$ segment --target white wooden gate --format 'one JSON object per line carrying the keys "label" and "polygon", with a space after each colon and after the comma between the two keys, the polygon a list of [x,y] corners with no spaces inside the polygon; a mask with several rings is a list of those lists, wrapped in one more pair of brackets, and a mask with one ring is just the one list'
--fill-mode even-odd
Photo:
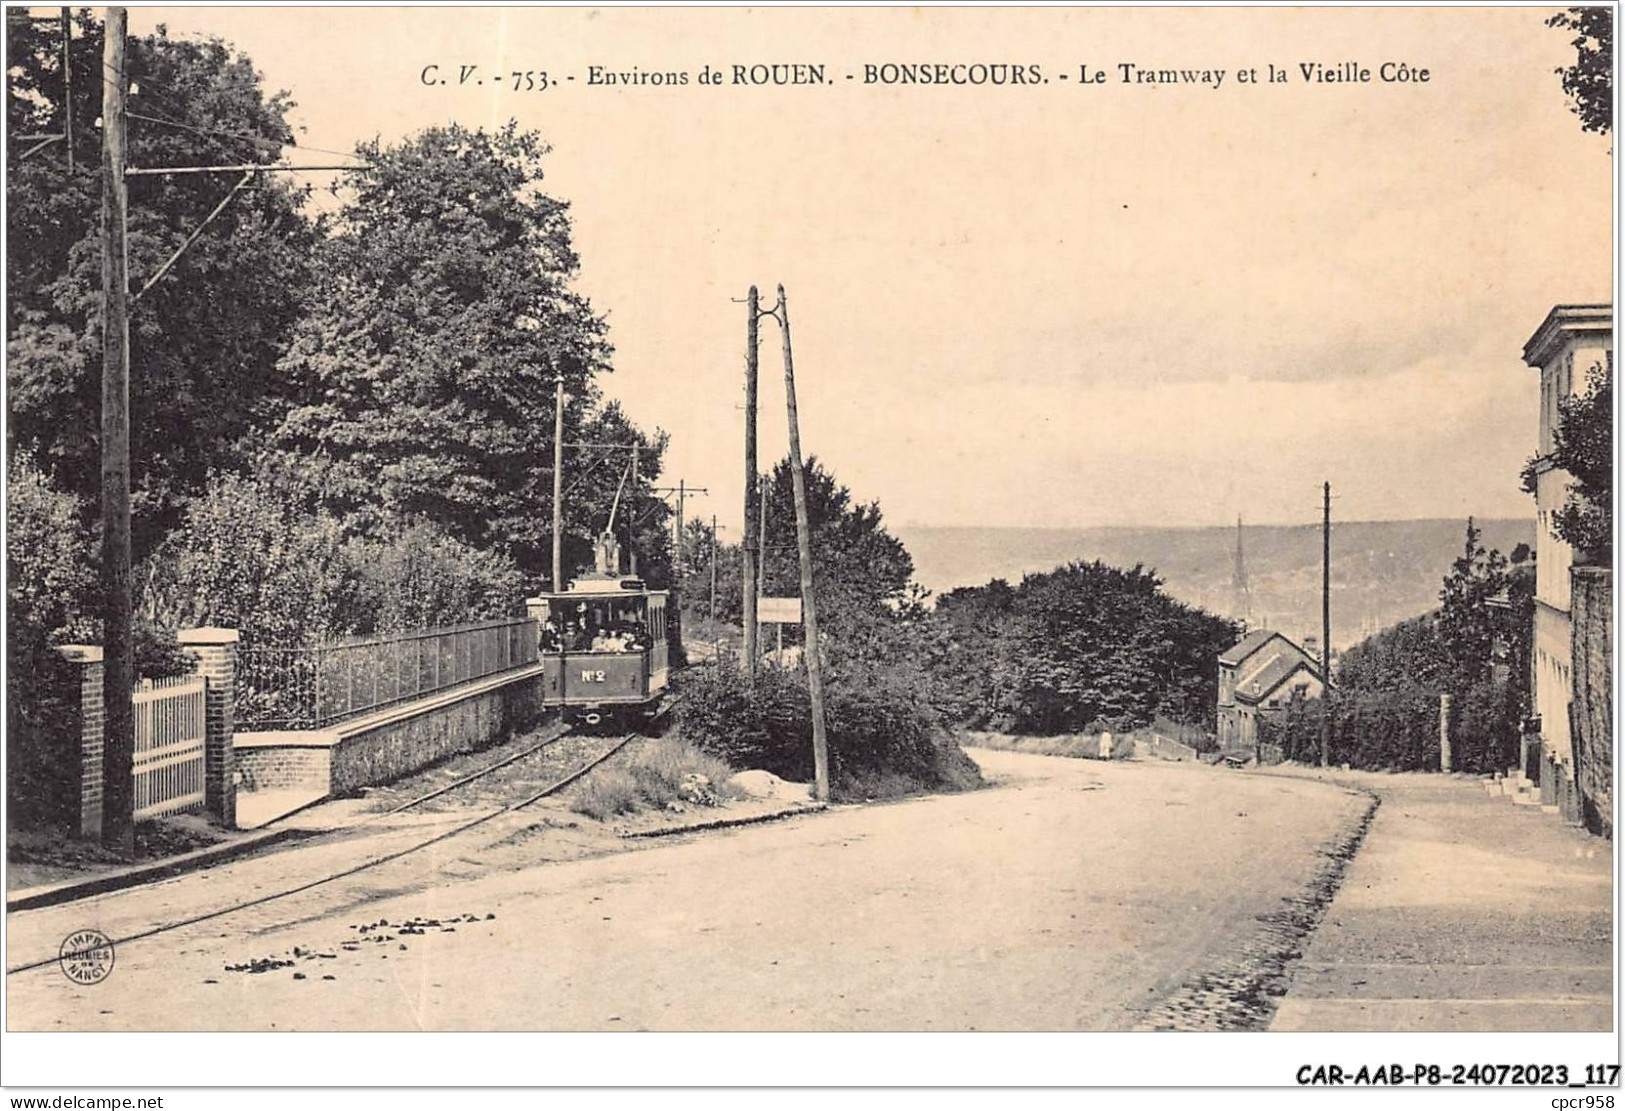
{"label": "white wooden gate", "polygon": [[202,807],[205,795],[206,679],[201,676],[186,676],[170,679],[141,681],[133,695],[135,735],[134,773],[134,815],[137,820]]}

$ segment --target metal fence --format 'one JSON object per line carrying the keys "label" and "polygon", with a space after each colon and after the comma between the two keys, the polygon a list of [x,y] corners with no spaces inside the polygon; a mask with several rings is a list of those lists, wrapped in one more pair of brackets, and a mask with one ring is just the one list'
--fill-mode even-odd
{"label": "metal fence", "polygon": [[133,693],[134,734],[134,817],[140,820],[203,806],[205,799],[206,679],[200,675],[142,681]]}
{"label": "metal fence", "polygon": [[298,648],[249,646],[239,653],[235,726],[242,731],[313,729],[537,662],[537,629],[534,619],[522,617],[498,619],[456,626]]}

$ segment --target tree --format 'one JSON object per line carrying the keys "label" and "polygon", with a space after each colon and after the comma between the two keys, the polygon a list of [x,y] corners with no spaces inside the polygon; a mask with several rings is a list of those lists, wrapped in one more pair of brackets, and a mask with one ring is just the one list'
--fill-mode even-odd
{"label": "tree", "polygon": [[1212,721],[1217,694],[1217,655],[1236,641],[1235,624],[1176,602],[1161,591],[1161,579],[1144,567],[1122,570],[1097,562],[1078,562],[1041,575],[1028,575],[1016,589],[999,580],[984,587],[955,590],[939,600],[934,616],[938,632],[934,663],[943,676],[944,711],[962,720],[1032,733],[1080,732],[1097,725],[1120,727],[1146,723],[1158,712],[1190,722]]}
{"label": "tree", "polygon": [[1612,128],[1613,8],[1607,5],[1590,7],[1572,7],[1549,18],[1546,25],[1576,32],[1571,44],[1577,53],[1575,63],[1555,70],[1561,77],[1563,90],[1572,100],[1571,108],[1579,118],[1584,131],[1608,134]]}
{"label": "tree", "polygon": [[1553,465],[1571,474],[1575,481],[1562,508],[1555,513],[1554,526],[1559,537],[1574,547],[1577,561],[1608,565],[1612,562],[1612,523],[1611,519],[1613,460],[1612,351],[1604,363],[1594,363],[1588,372],[1586,393],[1564,400],[1560,405],[1561,420],[1554,433]]}
{"label": "tree", "polygon": [[[614,406],[602,407],[595,379],[611,369],[605,323],[570,285],[578,270],[567,205],[540,190],[545,143],[512,122],[494,133],[447,124],[388,149],[375,142],[359,148],[371,166],[346,175],[342,205],[318,254],[316,289],[280,367],[301,398],[282,421],[276,442],[319,472],[324,505],[360,536],[380,535],[401,522],[428,521],[464,544],[501,553],[534,577],[549,564],[555,369],[565,379],[567,442],[640,443],[640,482],[622,502],[631,528],[663,531],[649,505],[648,481],[658,475],[664,436],[645,436]],[[603,529],[628,452],[566,452],[565,504],[573,565],[584,563],[592,538]]]}
{"label": "tree", "polygon": [[[913,561],[902,543],[885,530],[879,502],[856,503],[849,488],[839,483],[814,455],[804,461],[803,470],[820,631],[854,649],[859,635],[870,635],[891,620],[908,595],[913,573]],[[800,596],[800,569],[792,469],[788,458],[778,461],[768,479],[766,512],[768,544],[762,568],[764,593],[771,596]]]}
{"label": "tree", "polygon": [[1508,584],[1507,561],[1498,551],[1482,546],[1480,532],[1470,517],[1467,522],[1463,553],[1452,565],[1451,573],[1445,578],[1440,596],[1441,606],[1437,628],[1439,644],[1457,685],[1467,686],[1487,679],[1495,659],[1497,641],[1506,631],[1498,608],[1490,603],[1505,593]]}
{"label": "tree", "polygon": [[[301,306],[315,226],[301,211],[305,190],[268,174],[236,196],[169,273],[131,308],[131,432],[135,555],[139,558],[179,519],[184,499],[199,489],[208,470],[238,461],[240,443],[273,422],[288,398],[275,366]],[[102,61],[101,23],[88,10],[77,13],[72,44],[75,172],[68,174],[60,143],[24,159],[16,135],[62,128],[60,32],[21,20],[7,19],[9,123],[7,293],[11,446],[32,452],[53,482],[89,508],[98,504],[101,325],[99,138]],[[163,28],[129,44],[131,166],[270,163],[294,138],[284,118],[292,103],[283,92],[267,97],[249,59],[219,40],[174,41]],[[128,245],[133,291],[141,287],[231,189],[235,181],[215,175],[131,178]]]}

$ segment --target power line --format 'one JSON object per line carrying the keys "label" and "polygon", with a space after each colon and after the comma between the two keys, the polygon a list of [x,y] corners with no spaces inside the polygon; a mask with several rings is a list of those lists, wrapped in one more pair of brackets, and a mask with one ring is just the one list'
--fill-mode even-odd
{"label": "power line", "polygon": [[[128,117],[190,130],[205,136],[216,136],[252,144],[275,146],[278,150],[285,147],[361,160],[363,156],[347,151],[299,143],[296,136],[291,135],[289,140],[283,141],[184,122],[159,116],[150,116],[130,112]],[[132,75],[126,69],[118,74],[142,86],[138,95],[152,97],[180,116],[190,112],[185,94],[173,89],[164,92],[164,84],[151,76]],[[235,88],[262,91],[258,84],[253,85],[216,81],[209,87],[213,90]],[[225,150],[216,143],[216,150]]]}
{"label": "power line", "polygon": [[205,127],[159,116],[152,116],[131,112],[129,118],[180,128],[208,136],[212,135],[273,148],[278,152],[287,147],[299,150],[335,155],[363,161],[362,156],[349,152],[299,144],[295,141],[284,142],[242,133],[227,132],[220,129]]}

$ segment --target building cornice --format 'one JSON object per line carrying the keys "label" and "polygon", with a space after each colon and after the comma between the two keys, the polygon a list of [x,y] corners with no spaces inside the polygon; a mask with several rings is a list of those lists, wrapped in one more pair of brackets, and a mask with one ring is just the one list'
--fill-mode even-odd
{"label": "building cornice", "polygon": [[1611,335],[1613,328],[1611,304],[1556,305],[1523,347],[1523,361],[1531,367],[1544,367],[1569,338],[1579,335]]}

